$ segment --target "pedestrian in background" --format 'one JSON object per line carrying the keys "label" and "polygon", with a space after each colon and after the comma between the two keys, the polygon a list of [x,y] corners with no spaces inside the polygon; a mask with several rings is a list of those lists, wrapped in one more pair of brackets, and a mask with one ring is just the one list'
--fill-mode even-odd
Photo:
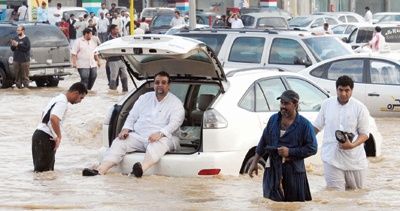
{"label": "pedestrian in background", "polygon": [[248,174],[253,178],[253,172],[258,173],[258,162],[260,158],[267,154],[266,166],[263,179],[263,197],[276,201],[310,201],[312,198],[306,173],[304,159],[317,153],[318,146],[316,136],[314,132],[313,125],[304,117],[298,113],[300,96],[293,90],[286,90],[276,99],[280,100],[280,112],[271,116],[263,132],[262,136],[256,149],[256,155],[249,169]]}
{"label": "pedestrian in background", "polygon": [[100,14],[100,18],[99,18],[97,27],[98,35],[99,38],[101,43],[104,43],[107,39],[107,34],[108,28],[110,24],[109,20],[106,18],[105,17],[104,13],[101,12]]}
{"label": "pedestrian in background", "polygon": [[103,13],[103,15],[104,15],[109,12],[107,8],[106,10],[106,3],[102,3],[101,6],[101,10],[100,8],[97,12],[97,17],[100,17],[100,14]]}
{"label": "pedestrian in background", "polygon": [[149,26],[146,22],[146,17],[142,17],[140,25],[140,27],[145,33],[149,31]]}
{"label": "pedestrian in background", "polygon": [[236,13],[232,13],[232,15],[228,18],[228,22],[231,23],[231,27],[232,29],[243,28],[244,26],[242,20],[240,19],[238,14]]}
{"label": "pedestrian in background", "polygon": [[66,18],[61,18],[61,22],[58,27],[59,27],[59,28],[64,34],[69,41],[69,37],[70,31],[69,33],[70,25],[65,19]]}
{"label": "pedestrian in background", "polygon": [[75,42],[77,33],[76,31],[75,24],[76,22],[74,14],[71,14],[69,20],[68,19],[69,27],[69,36],[70,48],[71,50]]}
{"label": "pedestrian in background", "polygon": [[67,113],[68,103],[75,104],[80,103],[84,98],[88,92],[84,84],[78,82],[73,84],[65,94],[61,94],[51,100],[42,112],[42,120],[33,134],[32,139],[32,155],[34,167],[34,172],[54,171],[55,155],[60,145],[62,139],[61,124],[65,119],[65,114]]}
{"label": "pedestrian in background", "polygon": [[30,59],[30,55],[31,43],[29,39],[25,34],[25,30],[24,26],[18,26],[17,29],[17,35],[18,35],[15,39],[11,40],[11,49],[13,52],[13,66],[16,77],[16,87],[19,89],[25,88],[28,89],[30,81],[29,78]]}
{"label": "pedestrian in background", "polygon": [[57,3],[57,9],[55,11],[53,15],[55,18],[54,17],[55,23],[56,24],[54,25],[59,26],[60,22],[61,24],[62,13],[61,9],[62,5],[61,3]]}
{"label": "pedestrian in background", "polygon": [[18,15],[18,21],[28,21],[27,9],[27,5],[26,1],[24,1],[20,4],[22,5],[18,8],[17,17]]}
{"label": "pedestrian in background", "polygon": [[364,17],[365,21],[371,24],[372,24],[372,12],[371,12],[369,7],[367,5],[365,8],[365,12],[366,12]]}
{"label": "pedestrian in background", "polygon": [[124,27],[124,25],[122,19],[119,15],[120,14],[116,12],[114,13],[113,14],[113,20],[112,18],[111,24],[117,25],[117,26],[119,30],[119,33],[122,37],[123,33],[122,35],[122,30]]}
{"label": "pedestrian in background", "polygon": [[[74,68],[77,68],[82,82],[86,86],[88,90],[91,90],[94,84],[97,77],[97,67],[101,66],[100,60],[97,54],[94,53],[94,49],[97,47],[96,43],[92,39],[92,31],[87,28],[83,30],[83,37],[77,39],[71,51],[72,57],[72,63]],[[97,65],[95,64],[97,60]]]}
{"label": "pedestrian in background", "polygon": [[5,16],[5,21],[10,21],[14,20],[14,13],[15,13],[14,9],[14,5],[11,4],[8,8],[7,8]]}
{"label": "pedestrian in background", "polygon": [[[364,143],[369,137],[370,132],[369,121],[369,112],[365,105],[361,102],[352,97],[354,82],[349,76],[343,75],[338,78],[336,82],[336,88],[337,96],[333,96],[325,100],[322,104],[318,115],[314,123],[314,129],[317,135],[320,131],[324,130],[324,134],[321,155],[323,163],[325,179],[328,188],[339,191],[345,191],[347,188],[352,189],[360,189],[365,188],[365,184],[368,162],[364,148]],[[339,142],[336,136],[337,130],[356,135],[351,141],[348,135],[345,135],[343,143]]]}
{"label": "pedestrian in background", "polygon": [[48,13],[46,7],[46,3],[44,2],[42,2],[41,7],[40,6],[37,10],[37,22],[42,23],[47,23],[48,21]]}
{"label": "pedestrian in background", "polygon": [[328,23],[324,23],[323,30],[324,28],[324,33],[327,34],[333,34],[333,32],[331,28],[330,28]]}
{"label": "pedestrian in background", "polygon": [[180,12],[179,11],[175,11],[175,16],[171,19],[170,26],[175,27],[173,26],[181,25],[185,24],[184,17],[183,19],[180,15]]}
{"label": "pedestrian in background", "polygon": [[83,30],[87,27],[87,23],[84,20],[84,16],[82,15],[79,16],[79,21],[77,21],[74,25],[74,26],[76,30],[76,39],[78,39],[83,36]]}

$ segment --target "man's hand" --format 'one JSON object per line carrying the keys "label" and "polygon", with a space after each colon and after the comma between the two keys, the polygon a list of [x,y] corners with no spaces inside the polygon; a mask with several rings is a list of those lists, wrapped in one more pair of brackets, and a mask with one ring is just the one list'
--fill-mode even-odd
{"label": "man's hand", "polygon": [[339,148],[345,150],[349,149],[353,149],[354,147],[353,142],[352,144],[348,138],[347,134],[345,134],[346,141],[344,142],[346,143],[342,143],[338,142],[339,144]]}
{"label": "man's hand", "polygon": [[101,63],[100,59],[97,60],[98,65],[99,69],[101,67]]}
{"label": "man's hand", "polygon": [[252,163],[248,171],[248,175],[252,178],[253,178],[253,173],[258,176],[258,162],[252,162]]}
{"label": "man's hand", "polygon": [[278,154],[282,157],[288,157],[289,155],[289,149],[287,147],[283,146],[284,147],[279,147],[278,150]]}
{"label": "man's hand", "polygon": [[51,138],[49,139],[55,142],[54,152],[55,151],[58,149],[60,145],[61,139],[60,137],[55,137],[57,138]]}
{"label": "man's hand", "polygon": [[156,133],[152,133],[149,137],[149,141],[151,142],[155,142],[158,141],[163,137],[165,137],[161,134],[163,133],[157,132]]}
{"label": "man's hand", "polygon": [[118,138],[121,140],[125,140],[129,135],[130,130],[128,129],[124,129],[118,134]]}

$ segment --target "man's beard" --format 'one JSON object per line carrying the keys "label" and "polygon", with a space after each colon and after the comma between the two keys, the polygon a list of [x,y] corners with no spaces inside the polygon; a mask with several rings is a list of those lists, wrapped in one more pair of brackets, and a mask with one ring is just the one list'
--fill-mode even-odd
{"label": "man's beard", "polygon": [[158,94],[164,94],[165,93],[164,89],[157,89],[156,92]]}

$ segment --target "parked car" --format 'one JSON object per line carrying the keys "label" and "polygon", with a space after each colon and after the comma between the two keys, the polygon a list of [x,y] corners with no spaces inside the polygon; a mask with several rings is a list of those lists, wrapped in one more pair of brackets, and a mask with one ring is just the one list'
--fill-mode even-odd
{"label": "parked car", "polygon": [[365,104],[370,112],[371,115],[375,117],[400,117],[400,61],[391,59],[377,55],[364,54],[355,55],[340,57],[325,61],[319,63],[303,70],[299,72],[301,74],[315,82],[327,90],[332,94],[336,93],[335,88],[335,82],[338,77],[342,75],[347,75],[353,79],[355,83],[353,94],[353,97],[359,100]]}
{"label": "parked car", "polygon": [[332,30],[334,34],[341,35],[343,37],[348,37],[354,30],[354,29],[358,28],[357,24],[351,23],[341,23],[343,24],[339,24],[333,27],[332,26]]}
{"label": "parked car", "polygon": [[350,44],[352,49],[356,49],[364,45],[370,41],[371,40],[376,26],[380,26],[381,28],[381,33],[385,38],[385,40],[391,51],[392,50],[400,50],[400,26],[392,24],[377,24],[373,25],[369,24],[364,24],[366,25],[359,25],[358,28],[354,29],[353,31],[345,41],[346,43]]}
{"label": "parked car", "polygon": [[241,18],[243,22],[244,28],[265,29],[288,29],[289,27],[287,21],[284,16],[279,16],[271,15],[264,13],[248,13],[246,14],[241,16]]}
{"label": "parked car", "polygon": [[10,48],[11,44],[10,40],[17,37],[17,28],[19,24],[25,27],[25,33],[27,37],[29,37],[31,44],[30,59],[30,69],[29,76],[30,80],[35,81],[38,87],[49,86],[58,86],[59,81],[62,77],[70,74],[73,70],[71,66],[69,44],[67,39],[61,31],[54,25],[39,23],[6,23],[2,22],[0,25],[0,77],[0,88],[7,88],[13,86],[15,79],[15,74],[13,66],[13,53]]}
{"label": "parked car", "polygon": [[323,27],[324,23],[328,23],[330,27],[332,27],[339,24],[339,21],[335,18],[331,16],[325,15],[307,15],[303,16],[300,16],[293,19],[289,21],[289,27],[292,29],[299,29],[314,32],[319,32],[323,31]]}
{"label": "parked car", "polygon": [[[84,16],[82,15],[88,14],[88,12],[85,8],[81,7],[63,7],[65,6],[61,7],[62,17],[66,19],[67,20],[69,19],[71,14],[74,14],[76,20],[80,15]],[[48,19],[50,23],[54,25],[55,23],[55,18],[54,13],[56,12],[57,8],[58,7],[49,7],[48,10]]]}
{"label": "parked car", "polygon": [[400,24],[400,12],[387,12],[383,13],[379,13],[383,15],[379,20],[377,23],[378,24]]}
{"label": "parked car", "polygon": [[[104,134],[103,145],[99,152],[99,160],[101,161],[114,139],[121,130],[130,110],[140,95],[153,90],[154,75],[162,69],[170,74],[172,82],[169,90],[181,100],[186,112],[185,121],[178,132],[181,148],[177,151],[167,153],[149,170],[145,174],[152,174],[174,176],[186,176],[190,177],[212,175],[237,175],[246,173],[255,155],[255,149],[270,116],[279,111],[280,102],[276,99],[284,90],[293,89],[300,94],[299,112],[312,122],[316,117],[322,101],[330,97],[324,90],[306,78],[294,73],[282,72],[275,68],[252,68],[238,70],[225,74],[215,54],[211,48],[196,40],[174,36],[160,35],[140,35],[115,39],[99,46],[96,50],[105,56],[118,55],[124,56],[129,72],[141,81],[141,85],[124,96],[121,101],[107,112],[103,127]],[[142,161],[145,153],[140,152],[126,154],[120,164],[115,167],[116,171],[125,174],[131,172],[133,163]],[[372,120],[373,131],[366,145],[367,154],[371,156],[379,155],[381,138],[376,126]],[[306,163],[321,162],[317,155],[306,159]],[[259,163],[259,168],[264,168],[266,159],[265,154]],[[317,138],[321,141],[323,134],[319,134]]]}
{"label": "parked car", "polygon": [[252,7],[248,8],[243,8],[239,10],[240,14],[243,15],[250,13],[262,13],[267,14],[273,16],[284,16],[287,21],[289,21],[293,18],[291,14],[285,10],[278,8],[262,8],[256,7],[258,8]]}
{"label": "parked car", "polygon": [[313,14],[314,15],[326,15],[334,17],[342,23],[364,23],[365,21],[364,17],[356,13],[350,12],[318,12]]}
{"label": "parked car", "polygon": [[379,22],[381,18],[383,18],[385,16],[386,12],[381,12],[377,13],[374,13],[372,17],[372,23],[375,24]]}
{"label": "parked car", "polygon": [[147,18],[146,19],[146,23],[150,24],[150,23],[153,18],[153,17],[157,15],[157,13],[164,12],[174,12],[175,10],[174,8],[160,7],[145,7],[140,14],[139,21],[140,23],[143,17]]}
{"label": "parked car", "polygon": [[[165,11],[163,12],[157,13],[153,18],[149,26],[150,32],[152,34],[165,34],[172,26],[170,25],[171,21],[175,16],[175,15],[174,11]],[[196,23],[198,24],[207,25],[210,23],[209,16],[204,13],[196,13]],[[186,12],[182,12],[180,13],[181,17],[189,14]]]}
{"label": "parked car", "polygon": [[255,67],[270,66],[279,67],[290,71],[297,72],[308,66],[327,59],[342,55],[353,54],[352,50],[344,43],[335,37],[330,35],[316,35],[312,33],[304,31],[278,30],[260,30],[240,29],[236,30],[232,29],[202,29],[200,30],[176,33],[175,35],[189,37],[204,42],[214,50],[226,71],[228,69],[235,69],[247,67]]}
{"label": "parked car", "polygon": [[[165,34],[168,35],[172,35],[181,31],[186,31],[190,30],[190,26],[185,24],[181,25],[178,25],[170,28]],[[212,28],[208,25],[200,24],[196,24],[196,27],[193,29],[195,30],[207,28]]]}

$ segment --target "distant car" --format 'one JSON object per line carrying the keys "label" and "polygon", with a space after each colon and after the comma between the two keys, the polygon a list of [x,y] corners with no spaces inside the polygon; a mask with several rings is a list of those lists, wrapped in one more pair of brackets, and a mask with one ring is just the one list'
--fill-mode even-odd
{"label": "distant car", "polygon": [[375,24],[377,23],[385,16],[386,12],[381,12],[373,14],[372,19],[372,23]]}
{"label": "distant car", "polygon": [[316,12],[318,13],[313,13],[313,15],[326,15],[334,17],[338,20],[343,23],[361,23],[365,22],[365,19],[363,17],[356,13],[350,12]]}
{"label": "distant car", "polygon": [[285,10],[278,8],[257,8],[252,7],[248,8],[243,8],[239,10],[240,14],[243,15],[250,13],[264,13],[273,16],[284,16],[287,21],[289,21],[293,18],[291,14]]}
{"label": "distant car", "polygon": [[[172,35],[176,33],[179,33],[181,31],[186,31],[190,30],[190,26],[185,24],[181,25],[178,25],[171,28],[164,34],[168,35]],[[194,30],[209,28],[212,28],[208,25],[200,24],[196,24],[196,28],[195,26]]]}
{"label": "distant car", "polygon": [[265,13],[248,13],[246,14],[241,16],[241,18],[243,22],[244,28],[266,29],[288,29],[289,27],[287,21],[284,16],[280,16],[272,15]]}
{"label": "distant car", "polygon": [[383,18],[382,16],[377,23],[378,24],[400,24],[400,12],[385,12],[387,13],[381,13],[383,14]]}
{"label": "distant car", "polygon": [[339,24],[333,27],[332,28],[333,33],[336,34],[346,36],[350,35],[357,27],[357,25],[353,23],[341,23],[343,24]]}
{"label": "distant car", "polygon": [[342,75],[347,75],[353,79],[355,83],[353,94],[353,97],[364,103],[367,107],[371,115],[375,117],[400,117],[400,63],[399,61],[375,55],[358,54],[349,56],[339,57],[329,60],[324,61],[309,67],[299,72],[301,74],[315,82],[321,86],[332,94],[336,94],[335,80]]}
{"label": "distant car", "polygon": [[[299,109],[300,114],[312,121],[317,117],[321,103],[330,96],[321,88],[306,78],[294,73],[282,72],[275,68],[258,68],[238,70],[225,74],[213,51],[203,43],[195,40],[176,36],[158,35],[144,35],[118,38],[98,46],[97,51],[106,56],[113,55],[119,55],[124,56],[129,72],[141,81],[141,85],[127,94],[122,100],[108,111],[103,126],[104,135],[103,144],[99,152],[99,160],[101,160],[117,135],[121,130],[130,110],[141,95],[154,90],[153,86],[155,74],[161,70],[167,71],[170,75],[172,80],[170,92],[174,94],[181,100],[186,112],[185,119],[177,133],[179,137],[180,149],[166,154],[153,167],[146,171],[145,175],[153,174],[160,175],[194,177],[214,175],[232,175],[236,176],[247,172],[255,156],[255,149],[270,116],[279,111],[279,102],[276,98],[285,90],[292,89],[298,92],[300,96]],[[125,174],[131,172],[133,163],[142,161],[145,153],[141,152],[127,153],[120,164],[115,167],[115,171]],[[368,156],[376,156],[380,154],[380,146],[381,138],[373,120],[371,138],[365,143],[369,146],[366,150]],[[306,159],[306,163],[321,163],[320,156],[313,156]],[[265,165],[266,155],[259,161],[259,168],[263,169]],[[318,134],[318,138],[321,142],[323,134]]]}
{"label": "distant car", "polygon": [[380,26],[381,28],[381,33],[385,38],[385,40],[391,51],[392,50],[400,50],[400,26],[393,24],[382,24],[378,23],[373,25],[367,23],[363,25],[358,25],[348,37],[349,38],[344,41],[349,44],[350,44],[352,49],[356,49],[363,45],[367,43],[371,40],[376,26]]}
{"label": "distant car", "polygon": [[60,80],[65,76],[70,75],[73,70],[71,63],[69,43],[67,39],[60,29],[53,24],[33,23],[21,23],[17,24],[9,22],[2,22],[0,25],[0,78],[0,88],[7,88],[13,86],[15,79],[15,73],[13,65],[13,52],[10,48],[11,44],[10,40],[17,38],[17,28],[19,24],[25,27],[25,35],[30,38],[31,46],[29,79],[36,82],[37,87],[42,87],[46,86],[50,87],[54,87],[58,86]]}
{"label": "distant car", "polygon": [[323,31],[323,27],[324,23],[328,23],[331,28],[334,26],[339,24],[339,21],[335,18],[331,16],[325,15],[306,15],[304,16],[300,16],[295,18],[290,21],[289,22],[289,27],[292,29],[298,29],[310,31],[312,32]]}
{"label": "distant car", "polygon": [[[67,21],[69,19],[71,14],[74,14],[75,19],[78,20],[78,18],[80,15],[84,16],[82,15],[88,14],[88,12],[85,8],[81,7],[64,7],[64,6],[60,8],[62,15],[63,19],[64,17]],[[54,13],[56,12],[57,8],[58,7],[49,7],[48,10],[48,19],[51,24],[55,24],[55,18]]]}
{"label": "distant car", "polygon": [[[175,16],[175,12],[173,11],[164,11],[156,14],[153,18],[149,26],[150,32],[152,34],[165,34],[172,26],[170,25],[171,21]],[[202,24],[206,25],[210,23],[209,16],[203,13],[196,13],[196,23],[198,24]],[[186,12],[182,12],[180,13],[181,17],[182,17],[188,13]]]}
{"label": "distant car", "polygon": [[145,7],[140,14],[139,21],[140,23],[143,17],[147,18],[146,19],[146,23],[150,24],[150,23],[153,18],[153,17],[157,15],[157,13],[164,12],[174,12],[175,10],[174,8],[160,7]]}

